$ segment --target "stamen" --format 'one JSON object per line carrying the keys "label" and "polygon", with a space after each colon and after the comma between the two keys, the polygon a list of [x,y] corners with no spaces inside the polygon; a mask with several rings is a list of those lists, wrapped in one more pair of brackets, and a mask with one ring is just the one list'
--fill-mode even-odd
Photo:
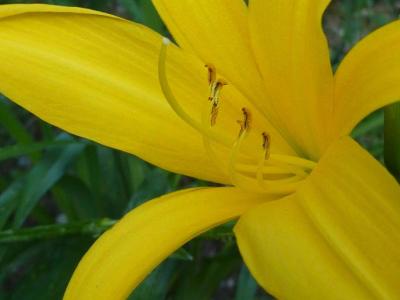
{"label": "stamen", "polygon": [[[259,163],[257,168],[256,181],[250,177],[249,178],[237,172],[236,165],[237,157],[240,151],[241,146],[250,128],[251,116],[250,112],[245,108],[242,109],[243,115],[243,120],[239,121],[240,126],[240,130],[238,138],[233,147],[230,158],[229,169],[229,173],[233,184],[243,189],[247,189],[254,192],[276,194],[285,194],[293,192],[297,189],[297,187],[304,178],[304,175],[295,175],[283,178],[271,180],[264,180],[264,175],[263,171],[265,162],[270,156],[270,144],[271,138],[267,133],[263,132],[262,135],[262,155],[260,158]],[[265,183],[269,183],[266,187]]]}
{"label": "stamen", "polygon": [[316,162],[312,161],[302,158],[294,156],[277,154],[271,154],[271,159],[270,157],[271,162],[284,163],[291,165],[296,166],[310,170],[312,170],[317,164]]}
{"label": "stamen", "polygon": [[263,190],[270,192],[285,191],[283,190],[293,188],[293,184],[299,183],[306,176],[304,171],[304,175],[302,174],[294,173],[294,175],[284,178],[277,179],[271,180],[264,180],[264,169],[265,161],[270,159],[270,141],[271,141],[270,137],[267,133],[263,132],[262,135],[263,141],[262,146],[263,150],[258,164],[257,171],[256,175],[258,184]]}
{"label": "stamen", "polygon": [[304,168],[297,166],[291,165],[287,163],[272,160],[272,157],[276,154],[271,154],[270,159],[268,160],[262,160],[264,152],[260,152],[260,156],[259,156],[258,160],[252,162],[242,163],[237,164],[238,169],[242,172],[252,173],[256,173],[258,169],[260,161],[263,161],[265,165],[263,167],[263,173],[272,175],[277,174],[281,174],[306,176],[309,174]]}
{"label": "stamen", "polygon": [[[212,146],[210,138],[206,135],[202,135],[203,139],[203,145],[208,155],[215,166],[220,170],[222,174],[226,175],[226,168],[222,165],[221,161],[217,156]],[[206,127],[211,128],[212,125],[208,122],[209,114],[209,107],[208,102],[205,102],[203,111],[202,116],[202,123],[204,127]]]}
{"label": "stamen", "polygon": [[270,149],[271,139],[270,135],[265,132],[263,132],[262,135],[263,140],[262,147],[264,151],[264,159],[267,160],[269,159],[270,155]]}
{"label": "stamen", "polygon": [[261,187],[263,187],[263,182],[264,178],[263,171],[265,160],[268,160],[270,156],[270,135],[263,131],[262,136],[262,147],[263,151],[258,164],[256,177],[258,182]]}
{"label": "stamen", "polygon": [[176,113],[180,117],[192,127],[204,135],[208,136],[209,138],[230,148],[232,144],[231,140],[227,137],[216,132],[196,121],[191,116],[187,114],[176,99],[169,85],[166,72],[166,68],[167,46],[171,43],[169,39],[163,38],[159,56],[158,68],[158,72],[160,84],[163,93],[166,99],[171,107]]}
{"label": "stamen", "polygon": [[223,86],[228,84],[226,82],[220,79],[219,80],[212,82],[210,86],[210,92],[209,101],[211,101],[211,114],[210,123],[213,127],[216,123],[216,121],[218,114],[220,99],[220,93],[221,91]]}
{"label": "stamen", "polygon": [[238,179],[236,169],[237,156],[238,156],[241,146],[242,143],[247,134],[250,127],[250,112],[244,107],[242,110],[243,116],[243,120],[239,120],[237,121],[240,126],[240,129],[238,137],[234,144],[232,149],[231,151],[229,163],[229,172],[231,179],[231,181],[234,185],[239,186],[241,185],[239,180]]}
{"label": "stamen", "polygon": [[[246,108],[242,108],[243,119],[239,121],[240,127],[239,135],[232,146],[231,138],[211,129],[215,125],[218,113],[220,92],[222,88],[226,83],[222,80],[216,80],[216,72],[215,67],[207,64],[210,89],[211,112],[207,105],[200,122],[192,118],[181,106],[175,97],[168,83],[166,68],[167,47],[171,42],[166,38],[164,38],[160,51],[158,68],[160,85],[163,93],[170,106],[177,114],[181,118],[196,130],[202,134],[205,148],[218,167],[225,170],[212,148],[212,141],[231,149],[228,169],[232,184],[242,188],[247,189],[253,192],[268,193],[289,193],[295,191],[300,183],[308,174],[308,170],[312,170],[317,163],[294,156],[286,155],[270,154],[271,137],[266,133],[262,133],[262,156],[259,161],[258,165],[254,162],[253,166],[257,169],[252,172],[257,171],[257,181],[252,174],[246,175],[236,169],[239,155],[241,151],[242,144],[250,129],[251,125],[251,116],[250,111]],[[278,178],[268,177],[268,180],[264,180],[264,176],[272,175],[275,173],[287,174],[288,176]],[[243,154],[254,161],[248,149],[243,149]],[[264,183],[271,183],[265,186]]]}
{"label": "stamen", "polygon": [[247,130],[251,129],[250,128],[251,115],[247,108],[243,107],[242,110],[243,116],[243,120],[239,120],[236,122],[240,125],[240,129],[238,137],[239,139],[241,135],[243,135]]}
{"label": "stamen", "polygon": [[208,82],[210,86],[213,82],[215,82],[216,78],[216,69],[214,65],[210,64],[206,64],[205,66],[208,70]]}
{"label": "stamen", "polygon": [[266,180],[262,181],[261,188],[263,189],[264,193],[281,193],[283,194],[295,192],[299,184],[301,184],[304,179],[305,178],[300,176],[296,175],[294,176],[282,179],[274,180]]}
{"label": "stamen", "polygon": [[[269,160],[267,164],[263,166],[263,173],[267,175],[277,176],[292,175],[306,175],[306,173],[304,172],[300,172],[302,171],[297,169],[295,173],[291,168],[287,168],[287,166],[283,164],[280,165],[272,164]],[[258,166],[259,165],[238,163],[237,168],[240,172],[245,173],[255,173],[257,170]]]}
{"label": "stamen", "polygon": [[246,135],[246,130],[242,135],[240,135],[233,148],[231,153],[229,167],[229,172],[232,184],[244,190],[255,193],[266,194],[289,194],[296,191],[299,185],[304,177],[300,175],[296,175],[286,178],[274,180],[267,180],[266,182],[271,183],[266,186],[264,184],[262,171],[258,177],[262,179],[255,180],[255,178],[245,176],[240,173],[236,171],[236,163],[235,163],[243,141]]}
{"label": "stamen", "polygon": [[242,130],[242,127],[241,129],[241,133],[239,133],[239,137],[238,138],[235,142],[231,151],[229,162],[229,173],[231,180],[232,184],[236,186],[241,186],[242,188],[246,188],[246,186],[241,184],[241,182],[238,178],[236,170],[236,164],[238,155],[243,141],[246,135],[246,130]]}

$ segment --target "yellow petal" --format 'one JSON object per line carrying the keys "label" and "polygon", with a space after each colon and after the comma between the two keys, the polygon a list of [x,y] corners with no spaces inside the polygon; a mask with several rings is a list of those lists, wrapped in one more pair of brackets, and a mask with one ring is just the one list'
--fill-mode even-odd
{"label": "yellow petal", "polygon": [[[214,181],[227,181],[212,165],[203,149],[201,136],[179,118],[166,102],[159,86],[157,66],[161,37],[142,26],[111,16],[88,10],[41,5],[5,5],[0,7],[0,38],[0,91],[17,103],[46,121],[68,131],[111,147],[135,154],[152,163],[176,172]],[[171,47],[169,58],[169,81],[179,96],[186,95],[187,104],[200,111],[200,100],[207,99],[207,84],[202,85],[205,74],[204,68],[199,61],[187,58],[175,47]]]}
{"label": "yellow petal", "polygon": [[400,21],[396,21],[377,30],[369,35],[355,46],[344,59],[335,75],[335,94],[334,107],[335,117],[334,130],[336,135],[346,135],[365,117],[370,113],[377,109],[400,99],[400,28]]}
{"label": "yellow petal", "polygon": [[[202,136],[179,118],[166,101],[159,84],[157,64],[161,42],[161,36],[144,27],[119,18],[90,10],[43,5],[2,5],[0,12],[0,91],[22,106],[46,121],[72,133],[139,156],[152,163],[175,172],[216,182],[229,183],[228,177],[214,165],[204,150]],[[208,93],[207,72],[202,62],[193,56],[186,55],[172,44],[168,52],[167,71],[168,80],[181,105],[195,118],[200,119],[204,106],[208,104]],[[231,85],[222,92],[229,101],[223,101],[217,127],[235,139],[238,129],[236,121],[241,115],[241,105],[245,100],[231,100],[244,97]],[[275,138],[277,149],[286,144],[282,138]],[[253,146],[259,148],[260,136],[258,136]],[[261,117],[259,123],[265,123]]]}
{"label": "yellow petal", "polygon": [[214,64],[218,72],[231,83],[238,87],[245,96],[254,103],[258,103],[264,100],[262,81],[252,53],[248,29],[248,10],[243,0],[203,0],[199,1],[187,0],[152,0],[155,7],[180,47],[197,55],[206,63]]}
{"label": "yellow petal", "polygon": [[349,138],[345,138],[332,146],[301,189],[295,194],[284,199],[264,204],[246,213],[240,220],[235,229],[241,253],[253,274],[262,286],[280,299],[400,299],[400,279],[400,187],[393,177],[363,149]]}
{"label": "yellow petal", "polygon": [[330,0],[253,0],[249,2],[250,28],[254,51],[264,79],[268,97],[263,103],[264,111],[269,111],[273,114],[284,134],[297,148],[299,153],[316,159],[324,149],[327,126],[331,114],[332,102],[333,78],[330,63],[328,45],[321,26],[321,17]]}
{"label": "yellow petal", "polygon": [[81,261],[70,282],[64,297],[65,300],[86,299],[125,299],[129,294],[145,277],[154,268],[171,253],[197,235],[206,230],[223,223],[242,214],[250,208],[270,199],[244,193],[234,188],[201,188],[181,191],[148,202],[129,213],[116,225],[100,237]]}

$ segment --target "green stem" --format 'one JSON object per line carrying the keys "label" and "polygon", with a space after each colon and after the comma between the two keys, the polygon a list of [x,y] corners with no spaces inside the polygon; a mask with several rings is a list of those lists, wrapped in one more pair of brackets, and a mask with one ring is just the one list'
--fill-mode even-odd
{"label": "green stem", "polygon": [[400,102],[386,107],[385,110],[385,124],[384,137],[385,143],[384,148],[385,163],[390,172],[400,181]]}
{"label": "green stem", "polygon": [[4,244],[20,242],[26,242],[38,240],[57,238],[59,237],[75,235],[88,235],[96,237],[114,225],[116,221],[108,219],[102,219],[98,220],[63,224],[59,224],[39,226],[31,228],[21,229],[13,229],[2,231],[0,233],[0,244]]}
{"label": "green stem", "polygon": [[[12,229],[0,231],[0,244],[6,244],[22,242],[29,242],[39,240],[53,239],[68,236],[81,236],[83,235],[97,237],[105,231],[112,227],[117,221],[105,218],[97,220],[76,222],[64,224],[58,224],[38,226],[30,228],[18,229]],[[203,233],[200,237],[201,239],[222,240],[233,238],[232,225],[228,223]]]}

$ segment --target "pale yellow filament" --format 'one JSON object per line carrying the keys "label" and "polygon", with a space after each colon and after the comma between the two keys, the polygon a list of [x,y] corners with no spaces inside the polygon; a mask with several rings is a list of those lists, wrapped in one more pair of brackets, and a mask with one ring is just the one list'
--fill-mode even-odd
{"label": "pale yellow filament", "polygon": [[[247,134],[247,130],[245,128],[239,136],[232,149],[230,157],[229,166],[229,171],[230,177],[232,184],[242,189],[251,192],[256,193],[283,194],[289,194],[295,191],[298,187],[301,182],[302,177],[294,176],[289,179],[291,180],[286,179],[280,180],[274,180],[268,181],[272,184],[265,187],[264,182],[261,186],[258,181],[253,178],[249,178],[237,172],[236,165],[237,157],[240,151],[241,146]],[[260,172],[262,178],[263,173]]]}
{"label": "pale yellow filament", "polygon": [[[226,170],[224,166],[222,165],[221,160],[219,160],[211,144],[211,141],[208,136],[203,134],[202,136],[203,140],[203,144],[206,151],[208,155],[216,167],[224,174],[226,174]],[[208,126],[211,130],[211,124],[208,120],[208,116],[210,115],[209,109],[208,102],[205,102],[204,109],[203,108],[202,118],[203,126],[206,127]]]}

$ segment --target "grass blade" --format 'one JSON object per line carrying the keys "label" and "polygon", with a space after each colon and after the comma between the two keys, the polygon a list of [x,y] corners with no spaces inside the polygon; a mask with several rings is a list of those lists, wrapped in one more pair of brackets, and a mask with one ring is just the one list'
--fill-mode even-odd
{"label": "grass blade", "polygon": [[13,227],[17,228],[21,226],[29,214],[44,194],[50,190],[53,186],[64,174],[67,168],[71,163],[85,148],[86,144],[82,143],[74,144],[66,146],[63,150],[55,149],[51,150],[45,158],[34,166],[27,176],[26,185],[23,190],[21,196],[14,220]]}

